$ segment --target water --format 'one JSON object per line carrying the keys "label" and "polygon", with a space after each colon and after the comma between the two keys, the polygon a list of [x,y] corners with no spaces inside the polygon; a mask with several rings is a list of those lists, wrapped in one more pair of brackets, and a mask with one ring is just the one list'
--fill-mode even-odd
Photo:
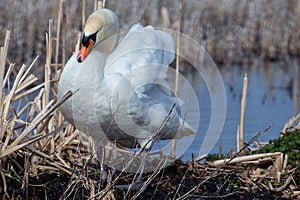
{"label": "water", "polygon": [[[245,124],[245,132],[244,141],[246,142],[256,135],[258,131],[263,130],[273,123],[274,125],[270,130],[257,139],[261,142],[267,142],[271,139],[279,138],[280,132],[287,121],[292,117],[299,113],[300,109],[300,82],[300,68],[297,59],[288,58],[285,62],[256,62],[242,66],[238,66],[234,65],[229,67],[223,67],[219,69],[223,79],[226,93],[226,98],[227,102],[226,106],[227,110],[224,126],[220,136],[217,142],[209,153],[218,153],[220,144],[222,142],[222,149],[223,153],[227,153],[231,150],[236,151],[237,146],[236,139],[237,127],[240,122],[240,108],[242,92],[243,78],[245,73],[247,73],[248,79],[248,89]],[[211,111],[211,101],[210,96],[203,80],[199,90],[200,122],[198,132],[192,144],[182,156],[182,160],[190,159],[193,152],[197,156],[203,143],[203,139],[210,123]]]}

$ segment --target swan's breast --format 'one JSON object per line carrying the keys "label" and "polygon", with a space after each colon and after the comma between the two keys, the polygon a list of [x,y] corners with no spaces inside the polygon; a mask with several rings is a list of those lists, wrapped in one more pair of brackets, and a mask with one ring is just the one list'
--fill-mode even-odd
{"label": "swan's breast", "polygon": [[60,98],[69,91],[76,91],[76,93],[60,107],[60,109],[65,118],[71,123],[76,126],[82,126],[86,123],[90,123],[92,119],[91,120],[91,115],[94,113],[95,107],[94,97],[96,92],[96,88],[101,84],[101,79],[105,62],[105,57],[100,53],[95,51],[91,52],[87,59],[82,63],[78,63],[76,59],[76,53],[71,57],[65,67],[61,76],[58,89],[58,98]]}

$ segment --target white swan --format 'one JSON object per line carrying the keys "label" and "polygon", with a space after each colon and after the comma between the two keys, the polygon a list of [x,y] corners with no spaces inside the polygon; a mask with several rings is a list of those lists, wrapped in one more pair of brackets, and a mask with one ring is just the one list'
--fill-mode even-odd
{"label": "white swan", "polygon": [[79,130],[91,136],[95,140],[96,144],[105,140],[106,138],[128,148],[143,147],[150,148],[155,134],[155,139],[164,139],[179,138],[196,133],[181,117],[180,110],[180,100],[173,95],[165,79],[167,75],[168,66],[174,59],[174,46],[172,36],[164,31],[156,30],[152,26],[143,27],[138,24],[133,26],[125,37],[117,45],[118,20],[116,15],[108,9],[101,9],[90,15],[86,23],[82,40],[82,47],[79,53],[70,58],[64,69],[59,82],[58,97],[61,98],[66,92],[79,90],[68,101],[61,106],[61,111],[65,118]]}

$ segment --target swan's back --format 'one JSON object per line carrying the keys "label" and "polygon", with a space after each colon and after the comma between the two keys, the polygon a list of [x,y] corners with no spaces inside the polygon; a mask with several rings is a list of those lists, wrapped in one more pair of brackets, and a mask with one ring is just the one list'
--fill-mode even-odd
{"label": "swan's back", "polygon": [[139,24],[137,24],[132,27],[128,33],[120,42],[117,46],[115,50],[108,56],[105,69],[105,73],[120,73],[124,76],[127,76],[130,80],[131,83],[134,88],[139,87],[141,84],[153,82],[165,79],[166,78],[169,64],[174,60],[174,45],[173,40],[171,35],[165,32],[158,30],[156,30],[151,26],[144,27]]}

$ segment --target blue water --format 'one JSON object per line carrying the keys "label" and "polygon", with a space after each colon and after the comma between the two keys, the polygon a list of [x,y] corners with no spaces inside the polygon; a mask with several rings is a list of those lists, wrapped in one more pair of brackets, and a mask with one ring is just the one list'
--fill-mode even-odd
{"label": "blue water", "polygon": [[[268,63],[258,62],[250,65],[225,67],[219,68],[223,79],[226,93],[227,109],[225,123],[220,138],[210,153],[218,153],[220,144],[222,142],[222,149],[223,153],[227,153],[231,150],[236,151],[236,139],[237,127],[240,122],[240,113],[243,79],[245,73],[247,73],[248,81],[248,91],[246,108],[245,129],[245,142],[249,141],[259,131],[263,130],[273,123],[274,126],[257,140],[261,142],[267,142],[280,136],[280,132],[287,121],[300,112],[300,68],[297,59],[289,59],[284,62]],[[193,143],[190,147],[183,155],[183,159],[190,159],[192,153],[197,155],[202,144],[203,138],[203,134],[207,129],[210,120],[210,100],[207,88],[203,87],[199,94],[200,114],[200,124],[198,133]]]}
{"label": "blue water", "polygon": [[[227,153],[231,150],[235,152],[237,151],[236,135],[238,126],[240,122],[240,112],[243,82],[244,75],[247,73],[248,81],[248,91],[246,108],[244,141],[247,142],[259,132],[267,128],[269,125],[274,124],[271,129],[258,138],[258,142],[267,142],[280,136],[280,132],[288,120],[300,112],[300,68],[297,59],[288,58],[287,60],[278,62],[262,62],[257,61],[253,63],[240,66],[234,65],[227,67],[218,67],[223,80],[226,96],[226,113],[225,122],[219,138],[214,138],[215,136],[207,134],[208,127],[211,122],[211,98],[204,80],[193,77],[196,80],[191,80],[195,91],[197,95],[200,111],[197,108],[192,108],[188,109],[187,120],[193,127],[197,127],[197,114],[200,112],[200,120],[197,134],[195,138],[191,137],[186,138],[187,142],[179,143],[177,148],[188,148],[180,157],[184,160],[190,160],[192,153],[196,156],[200,156],[204,153],[218,153],[220,145],[222,143],[222,153]],[[216,140],[214,146],[209,147],[207,152],[203,151],[199,154],[200,149],[206,144],[209,139]],[[155,148],[161,148],[171,141],[160,141]],[[203,143],[205,135],[207,138]],[[194,142],[189,144],[190,140]],[[220,120],[216,118],[212,120]]]}

